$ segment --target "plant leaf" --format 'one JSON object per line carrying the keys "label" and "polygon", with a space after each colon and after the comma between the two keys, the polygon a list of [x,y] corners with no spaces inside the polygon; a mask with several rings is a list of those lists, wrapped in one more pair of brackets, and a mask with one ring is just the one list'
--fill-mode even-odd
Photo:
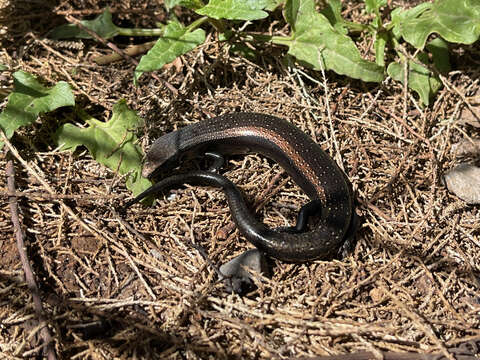
{"label": "plant leaf", "polygon": [[398,40],[402,37],[402,23],[406,22],[407,18],[414,18],[418,16],[427,9],[428,9],[431,3],[421,3],[415,7],[407,10],[403,10],[403,9],[399,7],[392,10],[391,15],[391,22],[390,26],[392,30],[394,37]]}
{"label": "plant leaf", "polygon": [[388,36],[387,32],[381,31],[380,31],[376,33],[376,35],[374,45],[375,51],[375,55],[376,63],[380,66],[384,67],[385,63],[385,50],[386,44],[388,40]]}
{"label": "plant leaf", "polygon": [[208,16],[215,19],[244,20],[255,20],[264,18],[268,16],[268,13],[262,10],[272,5],[270,0],[210,0],[207,5],[200,9],[196,10],[197,14]]}
{"label": "plant leaf", "polygon": [[[102,14],[92,20],[85,20],[81,21],[82,25],[96,33],[101,37],[106,39],[111,38],[119,34],[119,28],[112,23],[112,15],[107,7]],[[55,28],[49,33],[49,37],[53,39],[80,38],[91,39],[92,36],[80,28],[73,24],[65,24],[67,25],[62,25]]]}
{"label": "plant leaf", "polygon": [[[429,105],[430,100],[438,91],[443,86],[438,76],[434,74],[425,67],[415,62],[409,61],[409,71],[408,86],[418,94],[423,104]],[[431,59],[436,70],[442,73],[448,73],[451,68],[449,60],[449,55],[448,44],[441,38],[437,38],[427,43],[426,48],[431,54]],[[387,73],[394,79],[404,83],[404,68],[403,64],[397,63],[392,63],[388,66]],[[423,52],[418,54],[417,59],[424,64],[429,64],[429,58],[427,53]]]}
{"label": "plant leaf", "polygon": [[448,73],[451,69],[449,58],[449,52],[448,45],[445,40],[439,37],[427,43],[426,48],[432,55],[434,65],[437,70],[441,73]]}
{"label": "plant leaf", "polygon": [[135,80],[136,82],[143,72],[156,70],[161,68],[166,64],[171,62],[179,56],[184,54],[193,49],[205,41],[205,32],[201,29],[197,29],[191,32],[180,24],[176,22],[171,22],[164,28],[164,34],[148,52],[147,54],[143,56],[135,70]]}
{"label": "plant leaf", "polygon": [[387,4],[387,0],[365,0],[366,10],[367,13],[375,13],[379,11],[380,7],[384,6]]}
{"label": "plant leaf", "polygon": [[285,19],[287,23],[291,26],[292,32],[296,32],[297,28],[296,30],[297,17],[299,13],[300,3],[301,5],[301,0],[287,0],[283,13]]}
{"label": "plant leaf", "polygon": [[344,26],[345,22],[341,14],[342,5],[340,0],[330,0],[324,8],[319,12],[327,18],[332,26],[340,33],[345,35],[348,34],[348,29]]}
{"label": "plant leaf", "polygon": [[151,186],[151,182],[141,176],[141,163],[143,155],[139,146],[135,144],[137,138],[134,133],[137,128],[143,125],[143,120],[132,110],[127,107],[125,100],[121,100],[114,106],[111,119],[107,122],[103,122],[93,118],[86,119],[86,123],[90,126],[82,128],[70,124],[66,124],[59,128],[56,134],[56,140],[58,145],[62,145],[62,149],[74,151],[79,146],[85,146],[95,160],[121,175],[129,173],[126,183],[128,189],[132,191],[135,196]]}
{"label": "plant leaf", "polygon": [[287,20],[294,30],[293,39],[281,43],[289,46],[289,54],[294,56],[300,61],[318,70],[323,68],[327,70],[332,70],[339,74],[362,80],[368,82],[381,82],[383,79],[383,67],[379,66],[373,62],[364,60],[361,56],[353,41],[347,36],[336,31],[331,25],[325,16],[315,11],[315,5],[313,0],[292,1],[287,0],[285,12]]}
{"label": "plant leaf", "polygon": [[266,7],[265,5],[264,10],[271,11],[273,11],[278,7],[286,1],[284,0],[267,0],[266,3]]}
{"label": "plant leaf", "polygon": [[447,41],[456,43],[471,44],[479,38],[480,34],[480,2],[477,0],[438,0],[433,3],[424,3],[406,11],[398,10],[392,12],[392,21],[397,27],[396,32],[416,48],[423,48],[429,35],[433,33],[437,33]]}
{"label": "plant leaf", "polygon": [[[408,70],[409,70],[408,77],[408,87],[416,92],[419,96],[422,103],[428,106],[432,97],[438,92],[442,85],[441,81],[435,76],[425,67],[412,61],[409,61]],[[394,80],[404,83],[404,64],[393,62],[388,65],[387,72]],[[419,60],[427,61],[428,57],[423,53],[418,56]]]}
{"label": "plant leaf", "polygon": [[[39,83],[37,79],[32,75],[23,71],[18,71],[13,74],[14,82],[14,90],[8,97],[8,101],[4,110],[0,115],[0,126],[9,140],[19,127],[29,125],[36,121],[39,114],[51,111],[64,106],[73,106],[75,102],[74,96],[67,82],[60,81],[54,87],[48,88]],[[3,142],[0,141],[0,150],[3,146]]]}
{"label": "plant leaf", "polygon": [[165,0],[165,6],[169,9],[170,9],[177,5],[185,7],[191,9],[195,10],[200,8],[204,6],[203,2],[200,0]]}

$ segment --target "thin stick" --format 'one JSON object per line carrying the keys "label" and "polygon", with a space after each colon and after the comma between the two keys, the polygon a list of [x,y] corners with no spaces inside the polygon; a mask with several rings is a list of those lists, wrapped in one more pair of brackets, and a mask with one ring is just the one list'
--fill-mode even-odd
{"label": "thin stick", "polygon": [[[84,26],[79,20],[69,15],[66,16],[67,21],[74,24],[86,32],[99,42],[107,46],[127,60],[135,65],[138,65],[138,61],[133,58],[127,54],[122,50],[112,43],[103,38],[93,31]],[[152,73],[151,76],[161,83],[171,91],[175,96],[178,95],[178,91],[170,84],[164,80],[160,78],[155,74]]]}
{"label": "thin stick", "polygon": [[330,137],[334,145],[335,151],[335,158],[339,167],[343,170],[345,170],[343,164],[341,160],[341,156],[338,143],[336,136],[335,130],[333,124],[330,105],[329,98],[329,89],[327,83],[327,81],[323,64],[323,58],[321,52],[323,50],[319,50],[318,55],[318,59],[323,80],[323,85],[325,93],[325,98],[327,114],[327,117],[329,121]]}
{"label": "thin stick", "polygon": [[[156,44],[156,40],[151,42],[148,42],[143,44],[133,45],[128,47],[123,50],[125,54],[132,57],[146,52],[152,48]],[[113,62],[123,59],[121,54],[115,52],[110,54],[100,56],[93,58],[93,61],[99,65],[106,65]]]}
{"label": "thin stick", "polygon": [[7,162],[6,170],[8,187],[8,189],[11,195],[9,198],[10,209],[18,250],[25,276],[25,280],[31,293],[35,311],[39,323],[42,327],[40,334],[43,340],[43,346],[44,352],[49,360],[56,360],[57,358],[55,352],[53,339],[48,329],[39,292],[31,266],[26,252],[26,248],[18,214],[18,205],[17,198],[15,195],[15,175],[12,159]]}
{"label": "thin stick", "polygon": [[[23,159],[15,148],[6,136],[4,132],[0,128],[0,135],[4,143],[15,157],[29,173],[35,177],[42,185],[47,191],[53,195],[55,192],[47,182]],[[67,205],[60,199],[59,200],[60,204],[64,209],[73,219],[79,223],[79,225],[101,242],[112,241],[112,239],[106,239],[106,236],[90,226],[82,219]],[[123,252],[121,252],[128,260],[132,260],[131,259],[124,250],[123,243],[120,247]],[[147,292],[152,293],[151,289],[147,287]],[[134,270],[138,273],[135,267]],[[80,262],[81,266],[84,264]]]}
{"label": "thin stick", "polygon": [[100,200],[120,200],[124,198],[124,196],[107,194],[58,194],[54,193],[54,194],[42,192],[30,192],[16,191],[13,195],[8,191],[0,190],[0,198],[13,196],[18,197],[23,197],[31,199],[52,201],[59,200],[69,199],[70,200],[79,200],[92,202]]}

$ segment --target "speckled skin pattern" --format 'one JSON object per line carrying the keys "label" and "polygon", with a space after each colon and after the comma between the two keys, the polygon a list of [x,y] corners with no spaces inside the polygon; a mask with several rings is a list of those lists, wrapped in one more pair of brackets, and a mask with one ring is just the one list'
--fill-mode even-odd
{"label": "speckled skin pattern", "polygon": [[[167,167],[181,162],[183,158],[198,155],[208,151],[217,152],[224,155],[255,152],[267,156],[280,164],[292,178],[312,200],[320,199],[322,203],[321,219],[315,228],[301,233],[293,233],[270,229],[255,219],[247,207],[240,192],[235,185],[223,176],[205,171],[197,171],[164,179],[155,185],[153,190],[147,190],[148,194],[166,187],[184,183],[208,185],[222,187],[227,196],[232,215],[239,230],[250,242],[270,256],[284,261],[301,262],[320,258],[325,259],[333,257],[342,244],[353,217],[353,202],[350,185],[345,175],[331,158],[307,135],[288,121],[269,115],[254,113],[232,113],[190,125],[165,135],[156,140],[147,154],[143,172],[143,176],[150,177]],[[138,199],[146,196],[141,194]]]}

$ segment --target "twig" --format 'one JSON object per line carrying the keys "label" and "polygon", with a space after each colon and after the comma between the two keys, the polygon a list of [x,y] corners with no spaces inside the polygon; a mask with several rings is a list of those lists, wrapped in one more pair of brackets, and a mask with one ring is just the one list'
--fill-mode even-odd
{"label": "twig", "polygon": [[197,250],[201,256],[215,272],[217,276],[222,277],[223,275],[220,271],[218,267],[214,264],[203,247],[199,245],[194,243],[190,240],[189,239],[185,239],[186,244]]}
{"label": "twig", "polygon": [[322,53],[320,49],[318,52],[318,59],[323,80],[323,84],[325,95],[326,108],[327,112],[327,117],[329,121],[330,137],[334,145],[335,151],[335,160],[337,160],[337,163],[342,170],[344,170],[343,162],[341,160],[341,156],[340,151],[333,124],[330,104],[329,99],[329,90],[325,73]]}
{"label": "twig", "polygon": [[256,197],[252,207],[256,211],[254,212],[259,212],[271,198],[277,194],[289,180],[289,178],[284,179],[273,191],[274,186],[285,172],[283,170],[276,174],[269,183],[265,189],[260,195]]}
{"label": "twig", "polygon": [[[123,50],[126,55],[131,56],[135,56],[146,52],[150,49],[155,45],[156,41],[144,43],[143,44],[133,45],[128,47]],[[97,65],[105,65],[122,59],[122,55],[118,53],[111,53],[111,54],[99,56],[92,59]]]}
{"label": "twig", "polygon": [[[23,159],[15,148],[11,143],[2,130],[0,128],[0,135],[4,143],[10,151],[17,159],[27,171],[37,179],[47,191],[53,195],[56,193],[45,180]],[[106,239],[106,236],[90,226],[82,219],[67,205],[63,201],[59,200],[60,204],[69,215],[83,228],[101,242],[104,242],[111,239]],[[119,246],[122,251],[121,253],[131,262],[131,258],[126,251],[122,243]],[[147,286],[147,292],[153,297],[155,297],[151,289]],[[138,269],[134,265],[133,269],[137,272],[135,273],[139,273]],[[79,261],[80,265],[83,265],[83,263]],[[145,284],[147,282],[141,281]],[[143,280],[142,276],[140,280]]]}
{"label": "twig", "polygon": [[[74,24],[84,31],[86,32],[99,42],[107,46],[120,55],[128,61],[132,63],[136,66],[138,65],[138,61],[133,58],[127,54],[113,43],[106,40],[93,31],[84,26],[79,20],[67,14],[66,17],[67,21]],[[150,73],[152,77],[161,83],[166,87],[176,96],[178,95],[178,91],[170,84],[153,73]]]}
{"label": "twig", "polygon": [[49,360],[56,360],[57,358],[55,352],[53,340],[47,326],[42,304],[37,284],[26,252],[26,248],[18,214],[18,205],[17,198],[15,195],[15,183],[13,161],[9,160],[7,163],[6,169],[8,188],[10,195],[9,200],[11,216],[14,228],[15,235],[17,242],[17,246],[25,276],[26,283],[32,295],[35,312],[39,323],[42,327],[40,334],[43,340],[43,346],[44,352]]}
{"label": "twig", "polygon": [[439,347],[442,353],[445,358],[451,360],[456,360],[443,343],[437,336],[435,332],[433,327],[428,323],[428,321],[423,319],[421,315],[418,314],[405,305],[393,292],[387,291],[387,293],[395,305],[402,309],[406,316],[410,318],[423,332],[426,337],[427,337],[434,343]]}
{"label": "twig", "polygon": [[74,200],[90,201],[92,202],[100,200],[119,200],[123,198],[123,196],[107,194],[95,195],[97,194],[55,194],[40,192],[30,192],[16,191],[12,194],[8,191],[0,190],[0,197],[8,197],[12,196],[19,197],[25,197],[31,199],[45,200],[52,201],[65,199]]}

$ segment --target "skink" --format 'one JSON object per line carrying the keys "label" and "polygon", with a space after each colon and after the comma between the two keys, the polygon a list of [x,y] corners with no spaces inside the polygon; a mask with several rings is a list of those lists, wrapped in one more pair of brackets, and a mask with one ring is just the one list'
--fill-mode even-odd
{"label": "skink", "polygon": [[[238,188],[224,176],[210,171],[194,171],[165,178],[126,204],[125,208],[151,194],[179,184],[206,185],[221,187],[226,194],[233,218],[240,232],[256,247],[270,256],[284,261],[301,262],[320,258],[327,259],[335,255],[345,240],[347,233],[352,231],[354,211],[353,199],[350,184],[346,176],[333,160],[308,136],[295,126],[287,121],[274,116],[256,113],[243,113],[239,112],[216,117],[190,125],[165,135],[156,140],[147,154],[142,173],[144,177],[152,177],[158,173],[179,165],[186,158],[190,158],[209,152],[225,155],[248,153],[259,153],[279,163],[291,177],[312,200],[302,208],[296,228],[277,230],[271,229],[260,222],[251,214]],[[320,215],[320,219],[314,229],[305,230],[305,222],[301,218],[307,217],[316,212]]]}

